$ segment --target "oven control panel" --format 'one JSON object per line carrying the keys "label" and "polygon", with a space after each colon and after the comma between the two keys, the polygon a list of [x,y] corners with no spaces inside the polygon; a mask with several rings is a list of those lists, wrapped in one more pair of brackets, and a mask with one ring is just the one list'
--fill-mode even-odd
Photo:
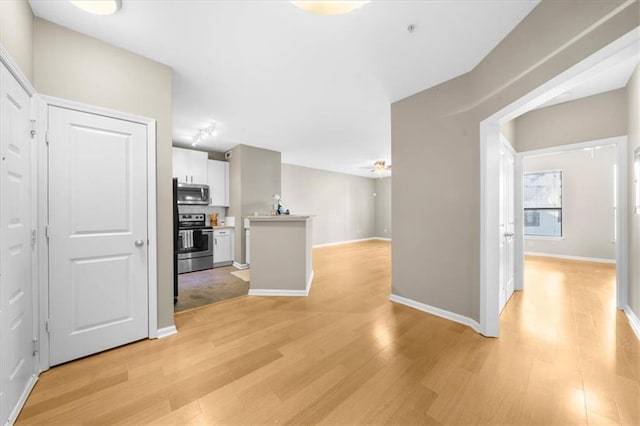
{"label": "oven control panel", "polygon": [[195,227],[199,226],[204,227],[206,222],[205,214],[179,214],[178,219],[179,227]]}

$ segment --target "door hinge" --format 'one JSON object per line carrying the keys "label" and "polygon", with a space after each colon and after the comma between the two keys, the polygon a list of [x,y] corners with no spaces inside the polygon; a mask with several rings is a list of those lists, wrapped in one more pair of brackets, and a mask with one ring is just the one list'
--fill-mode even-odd
{"label": "door hinge", "polygon": [[47,131],[49,130],[45,131],[45,141],[46,145],[49,145],[49,131]]}
{"label": "door hinge", "polygon": [[31,244],[32,248],[36,246],[37,240],[37,231],[36,229],[32,229],[31,234]]}
{"label": "door hinge", "polygon": [[30,120],[31,125],[30,134],[32,139],[34,139],[36,134],[36,120]]}
{"label": "door hinge", "polygon": [[35,356],[39,351],[39,342],[38,338],[33,338],[32,343],[33,341],[33,350],[32,355]]}
{"label": "door hinge", "polygon": [[49,230],[49,225],[46,225],[45,228],[45,236],[48,241],[50,239]]}
{"label": "door hinge", "polygon": [[48,318],[45,322],[45,331],[48,333],[50,333],[50,321]]}

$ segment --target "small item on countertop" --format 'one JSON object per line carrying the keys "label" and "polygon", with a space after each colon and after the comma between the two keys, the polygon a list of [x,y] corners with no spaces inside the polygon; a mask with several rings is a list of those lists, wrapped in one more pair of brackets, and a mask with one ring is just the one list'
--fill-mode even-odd
{"label": "small item on countertop", "polygon": [[214,214],[210,214],[210,226],[217,226],[218,224],[218,214],[216,213],[212,213]]}

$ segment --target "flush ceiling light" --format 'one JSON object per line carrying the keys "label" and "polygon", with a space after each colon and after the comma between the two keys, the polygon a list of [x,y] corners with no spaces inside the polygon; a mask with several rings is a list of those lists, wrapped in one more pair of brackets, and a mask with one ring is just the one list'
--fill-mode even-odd
{"label": "flush ceiling light", "polygon": [[347,1],[325,0],[314,1],[310,0],[302,1],[292,1],[293,4],[299,8],[312,13],[324,15],[340,15],[349,13],[369,3],[371,1]]}
{"label": "flush ceiling light", "polygon": [[122,8],[122,0],[68,0],[71,4],[87,12],[98,15],[110,15],[115,13]]}

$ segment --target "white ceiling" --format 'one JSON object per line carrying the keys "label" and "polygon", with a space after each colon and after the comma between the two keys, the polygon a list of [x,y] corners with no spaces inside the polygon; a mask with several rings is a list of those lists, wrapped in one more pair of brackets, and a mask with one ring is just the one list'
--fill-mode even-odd
{"label": "white ceiling", "polygon": [[[339,16],[318,16],[300,10],[287,1],[219,1],[167,0],[145,1],[123,0],[123,9],[111,17],[90,16],[65,1],[30,0],[34,13],[40,17],[168,65],[173,68],[173,144],[189,146],[192,136],[209,122],[217,121],[217,133],[200,145],[199,149],[223,151],[241,143],[282,152],[282,162],[372,177],[368,167],[376,160],[391,160],[390,103],[470,71],[487,54],[533,9],[539,0],[374,1],[351,14]],[[406,30],[409,24],[416,25],[413,34]]]}

